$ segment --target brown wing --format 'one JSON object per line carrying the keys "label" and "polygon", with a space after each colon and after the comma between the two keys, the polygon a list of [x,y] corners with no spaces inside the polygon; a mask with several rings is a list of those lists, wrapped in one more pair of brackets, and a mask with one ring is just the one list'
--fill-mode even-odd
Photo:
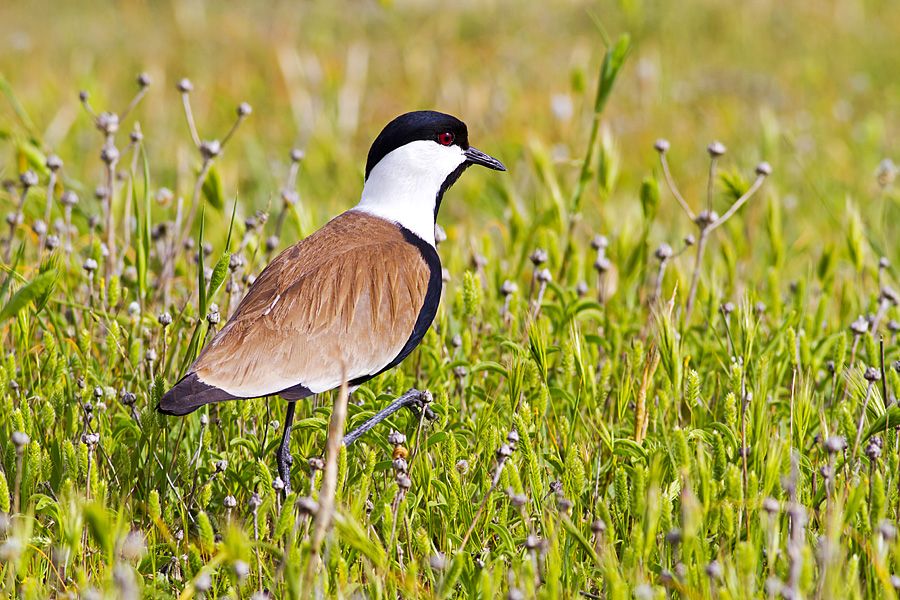
{"label": "brown wing", "polygon": [[342,383],[342,362],[349,380],[376,374],[400,353],[413,330],[428,289],[430,269],[416,246],[407,242],[396,224],[352,210],[332,220],[322,229],[278,255],[256,280],[230,320],[203,351],[192,368],[201,382],[240,398],[274,394],[299,384],[315,393],[335,388]]}

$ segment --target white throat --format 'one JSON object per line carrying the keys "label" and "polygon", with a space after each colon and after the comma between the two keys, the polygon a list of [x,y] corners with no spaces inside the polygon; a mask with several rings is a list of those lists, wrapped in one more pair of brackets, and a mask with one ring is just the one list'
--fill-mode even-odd
{"label": "white throat", "polygon": [[377,216],[401,225],[434,247],[435,209],[438,194],[447,177],[467,159],[459,146],[443,146],[433,141],[420,140],[409,143],[394,150],[383,157],[370,172],[364,186],[359,204],[352,209]]}

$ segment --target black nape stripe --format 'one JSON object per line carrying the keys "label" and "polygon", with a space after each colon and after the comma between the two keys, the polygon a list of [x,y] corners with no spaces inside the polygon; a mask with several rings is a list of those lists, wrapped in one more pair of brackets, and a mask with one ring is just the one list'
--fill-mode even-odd
{"label": "black nape stripe", "polygon": [[445,132],[451,132],[454,136],[453,144],[465,150],[469,148],[467,128],[464,122],[450,115],[434,111],[415,111],[398,116],[385,127],[374,141],[368,153],[365,175],[366,180],[374,167],[388,154],[394,150],[411,142],[421,140],[433,140],[437,144],[438,134]]}

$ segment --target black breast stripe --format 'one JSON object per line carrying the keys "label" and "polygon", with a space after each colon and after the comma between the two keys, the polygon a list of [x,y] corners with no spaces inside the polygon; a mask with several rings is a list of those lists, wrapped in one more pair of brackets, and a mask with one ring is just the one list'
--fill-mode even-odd
{"label": "black breast stripe", "polygon": [[439,256],[435,248],[404,227],[399,226],[406,241],[415,246],[419,250],[429,269],[429,279],[425,297],[411,335],[397,356],[387,365],[378,372],[374,374],[357,378],[348,383],[352,386],[359,385],[380,374],[395,367],[407,357],[419,344],[435,318],[439,304],[442,287],[442,270]]}

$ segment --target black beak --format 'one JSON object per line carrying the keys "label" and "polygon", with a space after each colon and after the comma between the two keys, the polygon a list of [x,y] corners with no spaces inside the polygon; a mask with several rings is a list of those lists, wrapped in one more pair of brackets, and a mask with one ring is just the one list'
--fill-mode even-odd
{"label": "black beak", "polygon": [[498,160],[479,150],[473,147],[470,147],[464,151],[467,163],[480,165],[495,170],[502,171],[506,171],[506,167]]}

